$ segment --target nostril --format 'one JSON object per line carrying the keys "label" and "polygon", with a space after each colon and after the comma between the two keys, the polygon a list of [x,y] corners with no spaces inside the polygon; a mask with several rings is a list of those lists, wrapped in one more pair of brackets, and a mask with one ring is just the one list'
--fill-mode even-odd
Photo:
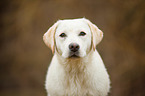
{"label": "nostril", "polygon": [[75,52],[79,50],[79,48],[80,48],[78,44],[74,43],[71,43],[69,46],[70,51],[71,51]]}
{"label": "nostril", "polygon": [[75,47],[72,45],[70,45],[69,48],[72,49]]}
{"label": "nostril", "polygon": [[79,45],[76,45],[76,49],[79,49]]}

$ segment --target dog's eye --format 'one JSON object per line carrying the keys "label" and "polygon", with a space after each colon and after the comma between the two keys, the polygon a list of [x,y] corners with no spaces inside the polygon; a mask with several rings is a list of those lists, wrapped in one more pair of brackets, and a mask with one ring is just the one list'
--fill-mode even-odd
{"label": "dog's eye", "polygon": [[66,34],[64,33],[62,33],[58,36],[62,37],[66,37]]}
{"label": "dog's eye", "polygon": [[82,31],[83,32],[80,32],[79,36],[85,36],[86,34],[86,33]]}

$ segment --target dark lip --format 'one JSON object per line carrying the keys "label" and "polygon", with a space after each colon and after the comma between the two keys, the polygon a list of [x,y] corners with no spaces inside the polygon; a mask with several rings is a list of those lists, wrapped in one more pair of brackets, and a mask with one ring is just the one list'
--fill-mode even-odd
{"label": "dark lip", "polygon": [[75,55],[73,55],[68,58],[79,58],[79,56]]}

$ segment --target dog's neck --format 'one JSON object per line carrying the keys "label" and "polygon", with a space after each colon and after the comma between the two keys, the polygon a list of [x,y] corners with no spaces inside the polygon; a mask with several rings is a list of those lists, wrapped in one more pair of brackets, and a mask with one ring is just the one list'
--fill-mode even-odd
{"label": "dog's neck", "polygon": [[[89,64],[93,64],[91,63],[92,61],[93,55],[94,51],[93,53],[94,50],[91,50],[93,51],[88,53],[90,54],[86,54],[88,55],[82,58],[68,58],[66,59],[64,58],[59,55],[56,55],[61,57],[59,57],[57,58],[59,63],[60,65],[61,63],[60,67],[61,65],[64,71],[64,75],[65,73],[64,78],[65,78],[63,83],[67,90],[66,91],[66,92],[72,94],[70,93],[75,91],[75,87],[78,91],[79,92],[77,93],[82,92],[86,89],[88,85],[87,84],[88,80],[87,82],[88,78],[87,80],[89,74],[88,73],[88,69],[87,69]],[[88,62],[89,61],[91,62]]]}
{"label": "dog's neck", "polygon": [[[64,69],[66,72],[66,73],[73,74],[78,74],[86,71],[85,70],[85,69],[88,64],[88,61],[93,61],[92,60],[93,52],[95,50],[91,50],[86,56],[81,58],[82,57],[70,58],[63,58],[63,57],[59,55],[60,54],[56,52],[56,54],[58,57],[58,62],[61,62],[58,64],[62,64],[61,65]],[[92,62],[89,62],[90,63]]]}

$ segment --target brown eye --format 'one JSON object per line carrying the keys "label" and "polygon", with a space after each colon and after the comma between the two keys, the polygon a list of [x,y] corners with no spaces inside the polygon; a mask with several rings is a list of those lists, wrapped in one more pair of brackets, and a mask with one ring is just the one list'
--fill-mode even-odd
{"label": "brown eye", "polygon": [[79,36],[85,36],[86,34],[86,33],[82,31],[83,32],[80,32]]}
{"label": "brown eye", "polygon": [[66,34],[64,33],[62,33],[58,36],[62,37],[66,37]]}

